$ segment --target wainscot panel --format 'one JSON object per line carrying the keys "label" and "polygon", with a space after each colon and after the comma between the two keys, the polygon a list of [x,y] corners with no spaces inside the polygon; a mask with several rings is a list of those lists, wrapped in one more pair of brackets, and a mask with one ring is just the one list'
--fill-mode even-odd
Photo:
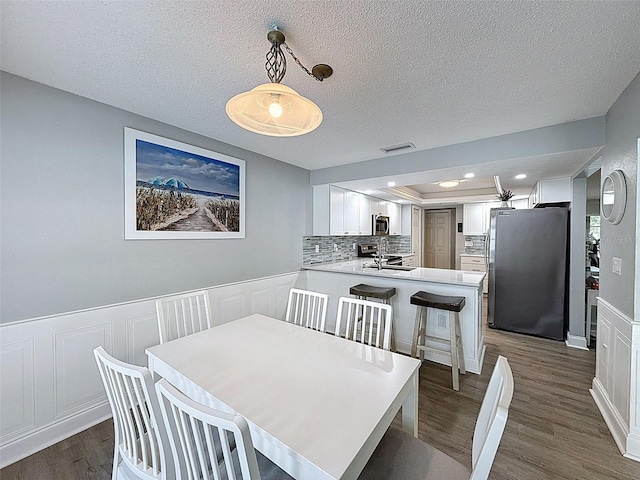
{"label": "wainscot panel", "polygon": [[[116,358],[139,365],[147,365],[145,349],[159,343],[155,310],[156,297],[136,301],[12,323],[0,326],[0,379],[3,398],[0,404],[0,469],[109,418],[111,413],[92,352],[94,348],[101,345]],[[306,278],[297,272],[208,288],[215,325],[228,322],[249,314],[260,313],[277,318],[284,318],[288,293],[291,287],[306,288]]]}

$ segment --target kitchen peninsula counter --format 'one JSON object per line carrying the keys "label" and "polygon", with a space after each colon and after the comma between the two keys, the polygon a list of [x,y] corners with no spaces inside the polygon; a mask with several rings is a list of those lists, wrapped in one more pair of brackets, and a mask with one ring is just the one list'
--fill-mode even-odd
{"label": "kitchen peninsula counter", "polygon": [[329,272],[380,277],[438,283],[456,285],[463,285],[477,288],[481,286],[484,278],[485,274],[481,272],[476,272],[446,269],[439,269],[416,267],[407,267],[414,270],[400,270],[368,268],[364,266],[373,263],[371,259],[360,259],[338,262],[303,265],[302,269]]}
{"label": "kitchen peninsula counter", "polygon": [[[479,374],[481,373],[485,350],[482,327],[482,308],[483,304],[482,285],[485,273],[443,269],[436,269],[416,267],[412,271],[368,268],[363,265],[372,263],[372,259],[363,258],[346,261],[303,265],[304,277],[307,289],[329,294],[329,301],[327,319],[327,331],[332,332],[335,327],[335,319],[339,296],[350,297],[349,288],[360,283],[383,287],[395,287],[397,292],[392,300],[397,350],[404,353],[410,353],[412,341],[416,307],[410,304],[410,296],[419,291],[427,291],[434,294],[466,297],[465,306],[460,314],[463,346],[467,371]],[[443,338],[449,338],[447,312],[429,309],[428,331],[430,335]],[[424,358],[450,366],[450,359],[445,355],[427,351]]]}

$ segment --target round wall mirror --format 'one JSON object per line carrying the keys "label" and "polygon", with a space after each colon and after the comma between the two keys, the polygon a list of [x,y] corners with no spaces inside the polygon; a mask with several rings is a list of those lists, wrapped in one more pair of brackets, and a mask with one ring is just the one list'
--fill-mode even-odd
{"label": "round wall mirror", "polygon": [[604,218],[611,223],[617,224],[622,220],[626,205],[626,183],[624,175],[621,170],[615,170],[605,177],[601,189],[601,213]]}

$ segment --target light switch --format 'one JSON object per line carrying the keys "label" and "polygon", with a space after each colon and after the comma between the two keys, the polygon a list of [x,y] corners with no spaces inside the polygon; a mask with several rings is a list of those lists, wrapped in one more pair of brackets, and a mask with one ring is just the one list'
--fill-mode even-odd
{"label": "light switch", "polygon": [[621,270],[622,262],[621,258],[616,257],[612,257],[612,270],[614,274],[621,275]]}
{"label": "light switch", "polygon": [[336,252],[338,251],[338,245],[334,243],[333,245],[335,253]]}

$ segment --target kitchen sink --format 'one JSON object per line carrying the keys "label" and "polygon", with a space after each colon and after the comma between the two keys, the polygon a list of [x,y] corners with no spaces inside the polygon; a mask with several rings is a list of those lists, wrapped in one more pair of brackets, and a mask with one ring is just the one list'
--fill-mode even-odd
{"label": "kitchen sink", "polygon": [[[417,267],[406,266],[396,265],[383,265],[382,268],[384,270],[392,270],[409,271],[413,270]],[[378,269],[378,265],[365,265],[365,268],[369,268]]]}

